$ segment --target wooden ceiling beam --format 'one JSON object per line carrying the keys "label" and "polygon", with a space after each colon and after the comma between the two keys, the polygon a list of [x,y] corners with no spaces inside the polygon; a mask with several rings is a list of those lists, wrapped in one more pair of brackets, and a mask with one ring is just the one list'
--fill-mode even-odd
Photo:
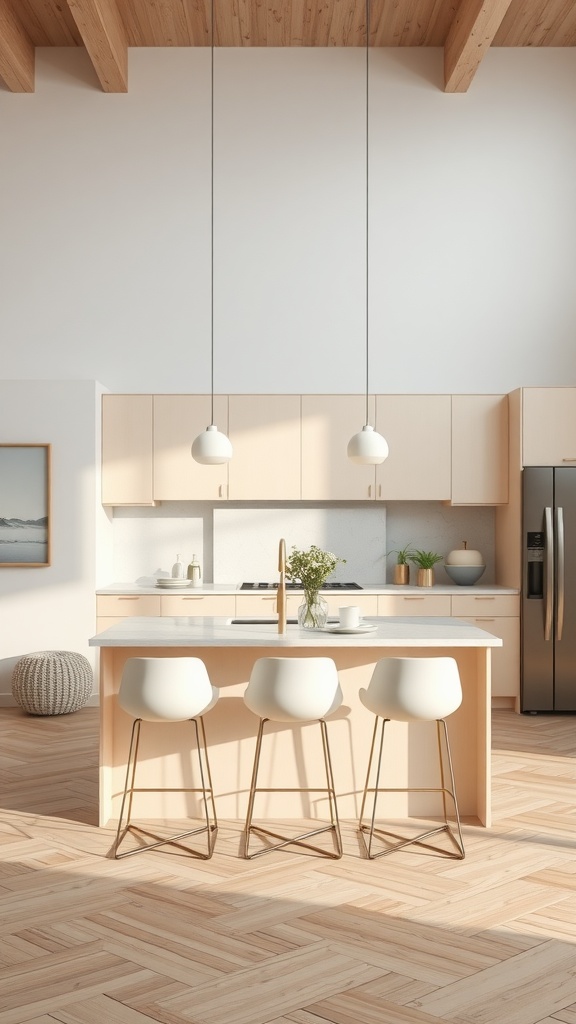
{"label": "wooden ceiling beam", "polygon": [[103,90],[110,93],[127,92],[128,86],[128,48],[126,31],[121,18],[117,0],[66,0]]}
{"label": "wooden ceiling beam", "polygon": [[12,7],[7,4],[6,0],[0,0],[0,77],[9,91],[24,93],[33,93],[35,88],[35,50],[32,42],[14,13]]}
{"label": "wooden ceiling beam", "polygon": [[466,92],[482,60],[490,46],[513,0],[462,0],[447,37],[444,47],[444,66],[445,92],[460,93]]}

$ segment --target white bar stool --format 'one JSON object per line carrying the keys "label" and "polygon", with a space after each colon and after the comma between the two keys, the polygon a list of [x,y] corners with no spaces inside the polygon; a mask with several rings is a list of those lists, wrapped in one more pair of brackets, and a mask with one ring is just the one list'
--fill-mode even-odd
{"label": "white bar stool", "polygon": [[[448,657],[398,658],[393,657],[380,660],[376,665],[368,689],[360,689],[361,702],[376,715],[360,815],[359,828],[367,856],[373,859],[413,844],[419,844],[439,852],[447,852],[425,841],[434,836],[446,831],[456,849],[456,853],[448,855],[461,859],[465,857],[448,734],[445,718],[456,710],[462,702],[461,682],[456,661]],[[379,785],[384,738],[385,724],[392,721],[405,722],[436,722],[440,779],[440,786],[435,788],[384,788]],[[395,833],[375,827],[377,801],[379,793],[441,793],[445,822],[411,839],[404,839]],[[381,720],[381,733],[374,786],[369,787],[378,724]],[[376,853],[372,849],[374,835],[395,838],[397,842]],[[448,821],[446,800],[447,795],[452,799],[455,814],[457,835]],[[368,792],[374,795],[370,824],[364,824],[364,810]],[[450,785],[446,787],[443,747],[446,755]]]}
{"label": "white bar stool", "polygon": [[[115,858],[119,859],[169,844],[176,844],[184,838],[203,833],[207,835],[207,853],[197,853],[186,846],[187,851],[208,860],[212,855],[217,829],[217,820],[207,750],[205,729],[202,716],[216,704],[220,692],[211,684],[204,661],[193,657],[137,657],[127,659],[123,671],[118,696],[119,705],[135,719],[132,728],[125,783],[116,838],[113,849]],[[195,789],[151,788],[135,788],[141,726],[143,721],[149,723],[173,723],[189,720],[194,724],[201,786]],[[128,833],[152,836],[153,834],[131,823],[133,795],[144,792],[149,793],[172,792],[201,793],[204,810],[205,825],[120,853],[119,847]],[[123,825],[126,800],[128,804],[126,821]],[[208,801],[213,814],[210,818]]]}
{"label": "white bar stool", "polygon": [[[267,657],[256,660],[244,698],[246,706],[260,717],[245,828],[244,857],[251,859],[280,848],[294,844],[335,859],[342,857],[342,845],[327,730],[325,719],[340,707],[343,697],[335,664],[332,659],[319,657]],[[261,788],[257,784],[264,726],[267,721],[295,724],[319,721],[327,786],[320,788]],[[274,792],[327,793],[331,823],[293,838],[289,838],[252,823],[256,793]],[[279,839],[278,843],[250,854],[249,849],[250,837],[253,832]],[[324,832],[332,832],[336,848],[335,852],[324,850],[305,841]]]}

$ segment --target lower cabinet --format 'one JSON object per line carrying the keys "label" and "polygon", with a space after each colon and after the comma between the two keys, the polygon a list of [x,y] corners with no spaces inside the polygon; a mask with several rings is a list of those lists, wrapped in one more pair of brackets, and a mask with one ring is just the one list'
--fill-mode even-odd
{"label": "lower cabinet", "polygon": [[97,597],[97,632],[101,632],[111,626],[116,624],[126,617],[147,616],[159,616],[161,612],[161,599],[159,595],[103,595]]}
{"label": "lower cabinet", "polygon": [[375,595],[364,595],[358,596],[353,593],[343,594],[323,593],[324,598],[328,601],[329,615],[337,617],[340,607],[347,606],[357,606],[360,610],[360,616],[376,616],[378,613],[378,597]]}
{"label": "lower cabinet", "polygon": [[389,616],[437,616],[446,617],[451,615],[451,600],[450,595],[440,595],[428,593],[417,594],[391,595],[378,595],[378,615]]}
{"label": "lower cabinet", "polygon": [[157,616],[161,615],[161,595],[103,595],[97,597],[97,617],[116,617]]}
{"label": "lower cabinet", "polygon": [[234,616],[236,598],[234,593],[227,595],[195,595],[191,593],[174,595],[101,595],[97,597],[97,614],[99,631],[125,617],[146,616]]}
{"label": "lower cabinet", "polygon": [[508,697],[519,698],[520,686],[520,634],[519,597],[512,595],[464,595],[452,597],[452,615],[495,635],[503,639],[503,647],[492,649],[492,697]]}
{"label": "lower cabinet", "polygon": [[161,596],[161,616],[224,616],[235,617],[235,603],[236,599],[234,594],[226,595],[207,595],[180,594],[173,596]]}
{"label": "lower cabinet", "polygon": [[378,614],[393,616],[452,616],[461,619],[502,639],[504,646],[492,649],[492,697],[518,698],[520,685],[520,636],[519,597],[515,595],[491,595],[487,594],[445,595],[425,593],[421,595],[378,595]]}
{"label": "lower cabinet", "polygon": [[[275,618],[277,614],[277,596],[275,592],[255,595],[242,594],[236,596],[236,617],[258,617]],[[374,595],[357,595],[353,593],[341,593],[321,592],[328,605],[328,614],[332,617],[337,617],[339,608],[346,605],[351,605],[359,607],[361,616],[376,616],[378,612],[378,597]],[[287,618],[296,618],[299,606],[303,603],[303,592],[288,592],[287,599]]]}
{"label": "lower cabinet", "polygon": [[[269,618],[273,619],[277,617],[277,593],[275,591],[259,594],[237,594],[236,599],[236,617]],[[287,594],[286,610],[287,618],[296,618],[298,608],[302,601],[302,595],[294,593]]]}

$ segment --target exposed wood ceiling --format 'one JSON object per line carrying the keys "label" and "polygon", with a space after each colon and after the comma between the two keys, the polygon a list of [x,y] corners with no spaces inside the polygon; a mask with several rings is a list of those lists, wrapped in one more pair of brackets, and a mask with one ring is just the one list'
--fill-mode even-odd
{"label": "exposed wood ceiling", "polygon": [[[181,47],[210,45],[210,0],[0,0],[0,82],[12,92],[33,92],[35,47],[66,46],[85,47],[104,92],[126,92],[128,87],[128,47]],[[445,89],[449,92],[466,92],[489,46],[576,46],[576,0],[371,0],[371,45],[382,47],[443,46],[445,62]],[[365,46],[365,0],[215,0],[216,46],[306,46]]]}

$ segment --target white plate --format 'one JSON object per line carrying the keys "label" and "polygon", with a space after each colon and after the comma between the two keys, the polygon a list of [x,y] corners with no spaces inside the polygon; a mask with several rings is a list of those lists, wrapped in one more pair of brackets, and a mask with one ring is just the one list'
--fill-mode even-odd
{"label": "white plate", "polygon": [[378,629],[377,625],[369,624],[364,624],[356,627],[334,626],[330,626],[324,627],[326,632],[344,634],[358,634],[372,632]]}
{"label": "white plate", "polygon": [[156,581],[156,586],[166,589],[176,589],[190,587],[191,581],[187,579],[175,579],[163,578]]}

